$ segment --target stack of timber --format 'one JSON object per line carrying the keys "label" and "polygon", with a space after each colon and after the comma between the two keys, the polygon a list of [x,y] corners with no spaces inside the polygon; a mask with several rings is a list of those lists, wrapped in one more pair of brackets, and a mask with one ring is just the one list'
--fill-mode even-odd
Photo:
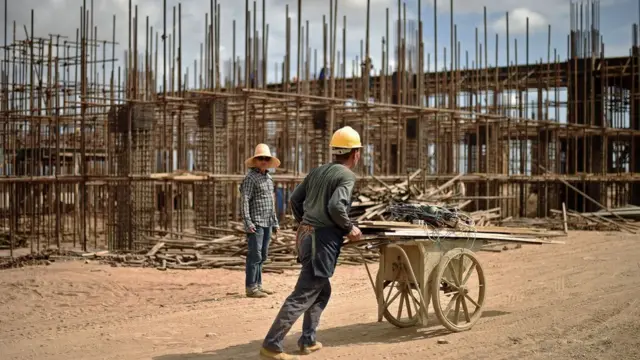
{"label": "stack of timber", "polygon": [[629,205],[624,207],[615,209],[604,209],[597,212],[586,213],[582,213],[568,209],[565,206],[560,210],[551,209],[552,216],[547,218],[512,218],[510,217],[496,221],[502,226],[507,227],[521,227],[554,230],[563,230],[566,234],[569,230],[590,231],[622,231],[634,234],[640,232],[640,227],[637,223],[640,218],[640,207]]}
{"label": "stack of timber", "polygon": [[[186,270],[219,268],[244,271],[247,251],[247,241],[241,224],[232,222],[230,228],[211,228],[210,230],[219,232],[223,231],[229,234],[216,238],[208,236],[185,233],[165,233],[164,236],[149,237],[137,243],[144,249],[136,253],[120,254],[102,252],[82,254],[87,259],[97,259],[112,266],[133,267],[152,267],[161,270],[173,269]],[[295,231],[291,229],[282,229],[276,234],[272,235],[268,259],[263,266],[263,272],[282,273],[286,270],[301,268],[296,260],[295,249]],[[338,265],[359,265],[365,262],[376,263],[378,259],[378,253],[372,250],[365,250],[363,244],[360,248],[346,247],[341,253],[338,261]]]}
{"label": "stack of timber", "polygon": [[507,250],[506,244],[515,244],[518,248],[525,244],[560,244],[564,242],[548,239],[555,237],[566,236],[566,232],[524,227],[515,227],[501,226],[502,216],[500,207],[463,213],[462,209],[478,198],[466,196],[464,185],[460,180],[461,174],[438,186],[419,188],[413,180],[420,174],[421,170],[417,170],[405,180],[393,184],[389,184],[373,176],[378,186],[369,185],[358,189],[354,194],[351,215],[367,237],[376,237],[388,239],[435,238],[442,240],[446,238],[454,238],[473,239],[482,243],[487,251],[502,251],[493,247],[500,246]]}
{"label": "stack of timber", "polygon": [[[377,182],[378,186],[369,185],[360,187],[353,193],[350,216],[357,221],[385,221],[394,219],[389,206],[395,204],[409,204],[438,206],[458,209],[462,209],[473,200],[458,201],[464,199],[465,191],[463,183],[458,181],[462,174],[455,177],[437,187],[427,187],[423,190],[417,185],[412,183],[420,174],[422,170],[416,170],[405,179],[394,184],[389,184],[374,176],[371,177]],[[498,208],[496,216],[500,217]],[[482,212],[482,215],[490,216]]]}
{"label": "stack of timber", "polygon": [[590,217],[594,216],[596,217],[600,216],[608,218],[615,217],[619,216],[626,219],[640,221],[640,207],[633,205],[628,205],[626,206],[617,208],[609,210],[603,209],[593,213],[583,213],[581,214]]}
{"label": "stack of timber", "polygon": [[437,239],[444,242],[448,239],[463,239],[472,240],[482,244],[482,250],[486,249],[499,252],[500,250],[492,249],[496,246],[503,246],[507,244],[515,244],[519,247],[524,244],[533,244],[537,245],[548,244],[564,244],[564,241],[552,240],[550,238],[567,236],[564,232],[539,229],[533,229],[493,226],[485,226],[472,229],[461,229],[453,227],[436,227],[396,221],[365,221],[358,224],[367,237],[378,237],[391,240],[422,239]]}
{"label": "stack of timber", "polygon": [[628,205],[624,207],[613,209],[608,209],[604,208],[600,211],[587,213],[581,213],[567,209],[564,205],[562,210],[550,210],[556,217],[556,222],[561,222],[562,226],[565,231],[570,230],[587,230],[610,231],[622,231],[634,234],[640,232],[640,226],[636,223],[640,218],[640,207]]}

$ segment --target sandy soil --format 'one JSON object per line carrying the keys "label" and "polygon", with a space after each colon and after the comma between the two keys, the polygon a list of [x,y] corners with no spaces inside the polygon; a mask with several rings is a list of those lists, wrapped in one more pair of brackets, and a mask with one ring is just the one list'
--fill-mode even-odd
{"label": "sandy soil", "polygon": [[[640,236],[620,233],[571,233],[565,245],[528,246],[500,253],[478,253],[488,277],[488,299],[484,314],[474,328],[464,333],[448,333],[434,319],[427,328],[398,329],[386,322],[377,323],[375,299],[364,267],[340,266],[333,280],[333,297],[324,315],[318,337],[326,346],[320,353],[309,355],[309,359],[531,359],[640,359]],[[281,275],[265,274],[265,284],[278,292],[268,299],[248,299],[243,296],[243,273],[222,270],[176,271],[161,272],[154,269],[114,268],[98,264],[73,261],[44,266],[0,271],[0,354],[2,359],[117,359],[192,360],[256,358],[260,343],[279,307],[296,280],[296,271]],[[300,320],[287,338],[287,347],[293,350],[301,325]],[[446,339],[449,344],[438,344],[438,339]]]}

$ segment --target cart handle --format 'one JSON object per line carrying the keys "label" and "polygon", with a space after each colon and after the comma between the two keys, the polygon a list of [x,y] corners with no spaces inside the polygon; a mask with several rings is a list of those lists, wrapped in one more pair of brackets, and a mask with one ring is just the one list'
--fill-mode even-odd
{"label": "cart handle", "polygon": [[357,247],[355,247],[356,249],[360,254],[363,260],[370,282],[375,293],[377,294],[376,286],[374,282],[370,271],[368,267],[367,259],[365,258],[363,253],[361,249]]}

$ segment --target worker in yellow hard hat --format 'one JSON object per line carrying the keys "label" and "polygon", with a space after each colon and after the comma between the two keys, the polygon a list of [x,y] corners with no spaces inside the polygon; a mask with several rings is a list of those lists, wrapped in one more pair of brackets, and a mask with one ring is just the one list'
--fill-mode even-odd
{"label": "worker in yellow hard hat", "polygon": [[311,170],[300,185],[293,192],[290,201],[293,214],[299,225],[296,240],[298,259],[302,266],[296,286],[285,301],[264,340],[260,353],[263,357],[281,360],[297,359],[297,356],[285,353],[283,347],[284,338],[298,318],[304,314],[302,335],[298,341],[300,353],[307,354],[322,349],[322,344],[316,340],[316,331],[322,312],[327,305],[331,295],[330,279],[334,272],[345,235],[353,242],[361,238],[361,231],[352,222],[349,217],[352,190],[355,184],[356,177],[352,170],[358,164],[362,146],[358,132],[347,126],[337,130],[333,135],[330,143],[334,161]]}

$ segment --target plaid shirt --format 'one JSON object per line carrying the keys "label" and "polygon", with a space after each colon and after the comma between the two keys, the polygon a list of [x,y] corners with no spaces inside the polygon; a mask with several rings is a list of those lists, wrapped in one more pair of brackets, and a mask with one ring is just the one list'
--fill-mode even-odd
{"label": "plaid shirt", "polygon": [[274,190],[274,184],[272,179],[268,172],[263,174],[256,168],[251,168],[242,183],[240,188],[242,201],[241,206],[241,214],[246,232],[252,227],[280,227],[276,216],[273,198]]}

